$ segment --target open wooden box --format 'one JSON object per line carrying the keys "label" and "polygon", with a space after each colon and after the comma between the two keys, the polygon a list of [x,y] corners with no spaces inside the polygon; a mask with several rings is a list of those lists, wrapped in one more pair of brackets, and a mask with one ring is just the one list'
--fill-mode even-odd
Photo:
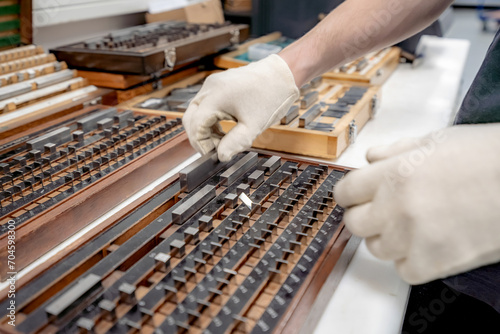
{"label": "open wooden box", "polygon": [[[326,123],[335,123],[333,130],[327,132],[313,129],[299,127],[299,118],[307,112],[310,107],[300,109],[298,117],[287,125],[275,124],[261,134],[253,143],[253,147],[263,149],[286,152],[300,155],[332,159],[336,158],[348,147],[350,143],[355,141],[357,134],[376,111],[380,98],[380,87],[359,83],[346,83],[323,78],[318,86],[310,91],[319,90],[317,102],[322,101],[322,112],[326,111],[330,104],[334,104],[348,90],[352,87],[366,87],[366,93],[340,118],[318,116],[312,121]],[[213,72],[201,72],[186,78],[155,92],[135,98],[119,106],[120,107],[143,112],[155,112],[175,117],[182,117],[183,112],[168,110],[154,110],[141,108],[141,104],[150,99],[160,99],[169,95],[174,89],[187,87],[201,82]],[[225,132],[229,131],[236,123],[229,121],[224,121],[220,123]],[[300,99],[295,105],[300,105]]]}
{"label": "open wooden box", "polygon": [[[349,82],[360,82],[375,85],[382,85],[390,76],[397,67],[400,61],[401,49],[397,47],[391,47],[369,54],[343,66],[339,69],[335,69],[324,74],[323,77],[331,79]],[[288,45],[292,41],[282,36],[281,32],[275,32],[239,45],[234,51],[219,56],[214,59],[214,64],[219,67],[226,69],[239,67],[249,64],[248,55],[249,47],[258,43],[268,43],[283,46]]]}

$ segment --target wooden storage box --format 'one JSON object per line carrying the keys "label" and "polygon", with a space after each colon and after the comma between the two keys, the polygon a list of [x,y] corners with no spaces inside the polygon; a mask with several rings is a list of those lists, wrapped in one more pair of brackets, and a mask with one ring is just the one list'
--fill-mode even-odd
{"label": "wooden storage box", "polygon": [[400,63],[401,49],[397,47],[391,47],[375,52],[369,54],[343,66],[339,69],[336,69],[325,73],[323,77],[330,79],[353,82],[358,82],[367,83],[373,85],[382,85],[389,78]]}
{"label": "wooden storage box", "polygon": [[[325,78],[350,82],[360,82],[375,85],[382,85],[390,76],[397,67],[400,61],[401,49],[397,47],[392,47],[380,51],[369,54],[341,67],[341,69],[336,69],[328,72],[323,75]],[[235,50],[215,58],[214,63],[217,66],[225,69],[243,66],[249,63],[247,54],[249,47],[258,43],[269,43],[279,45],[284,47],[291,43],[292,40],[284,38],[280,32],[275,32],[268,35],[260,37],[240,45]]]}
{"label": "wooden storage box", "polygon": [[[253,143],[253,147],[257,148],[323,158],[332,159],[336,158],[354,141],[357,134],[376,111],[380,98],[380,89],[376,86],[371,86],[361,83],[341,83],[333,80],[317,78],[316,84],[321,81],[316,88],[311,88],[309,92],[319,90],[319,94],[315,102],[322,102],[321,110],[324,112],[341,97],[348,90],[352,87],[364,87],[366,91],[360,100],[350,107],[349,111],[340,118],[325,117],[319,116],[312,119],[313,123],[321,119],[323,123],[327,122],[331,123],[335,122],[333,130],[327,132],[314,129],[299,127],[299,118],[309,110],[310,106],[300,109],[298,117],[286,125],[277,124],[272,126],[259,136]],[[153,93],[138,97],[125,103],[121,107],[139,111],[157,112],[171,116],[182,117],[183,112],[168,110],[153,110],[140,107],[150,99],[158,99],[165,98],[172,91],[177,88],[182,88],[201,83],[211,72],[201,72]],[[224,120],[221,124],[225,132],[229,131],[236,123]],[[296,102],[297,107],[301,104],[300,100]]]}

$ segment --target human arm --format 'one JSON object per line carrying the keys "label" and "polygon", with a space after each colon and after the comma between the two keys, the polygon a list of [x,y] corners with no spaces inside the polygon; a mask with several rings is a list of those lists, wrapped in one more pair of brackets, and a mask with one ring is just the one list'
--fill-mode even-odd
{"label": "human arm", "polygon": [[446,8],[454,2],[451,0],[427,1],[401,0],[349,0],[344,2],[329,14],[323,20],[304,36],[278,54],[286,61],[295,77],[296,86],[300,87],[315,77],[331,69],[371,52],[397,43],[409,37],[422,30],[435,21]]}

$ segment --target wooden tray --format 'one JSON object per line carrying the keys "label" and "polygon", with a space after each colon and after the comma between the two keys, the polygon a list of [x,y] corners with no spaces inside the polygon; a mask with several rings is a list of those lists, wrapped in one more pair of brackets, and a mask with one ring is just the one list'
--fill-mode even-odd
{"label": "wooden tray", "polygon": [[172,117],[182,117],[184,113],[175,111],[163,111],[151,109],[144,109],[136,106],[150,98],[161,98],[166,96],[173,90],[177,88],[183,88],[203,81],[207,77],[211,74],[219,71],[202,71],[188,77],[186,77],[174,83],[164,87],[151,93],[139,96],[118,105],[118,107],[142,112],[155,113],[162,115],[166,115]]}
{"label": "wooden tray", "polygon": [[[343,72],[338,69],[327,72],[322,76],[326,78],[343,81],[368,83],[374,85],[382,85],[389,78],[400,63],[401,49],[397,47],[391,47],[368,55],[346,65],[347,72]],[[356,64],[366,58],[367,66],[361,70],[356,70]]]}
{"label": "wooden tray", "polygon": [[[158,304],[143,302],[140,312],[146,316],[135,319],[133,328],[139,328],[144,332],[151,332],[162,324],[175,305],[165,300],[166,293],[162,292],[163,280],[174,268],[186,270],[178,265],[184,256],[194,252],[193,248],[208,238],[209,233],[221,233],[222,221],[239,208],[218,203],[221,208],[212,213],[213,205],[203,208],[205,214],[213,216],[213,228],[199,227],[199,242],[184,236],[186,254],[174,253],[172,240],[182,240],[184,226],[173,224],[165,213],[179,206],[181,200],[195,193],[187,193],[178,178],[174,176],[149,194],[149,199],[145,199],[116,222],[116,226],[123,226],[120,233],[113,234],[111,230],[102,230],[85,244],[86,249],[70,249],[74,253],[61,255],[56,265],[43,265],[47,272],[43,272],[27,281],[19,281],[17,311],[19,318],[17,329],[25,321],[33,320],[37,323],[29,322],[31,328],[42,328],[48,332],[55,332],[66,326],[74,327],[89,324],[96,333],[106,332],[119,319],[106,317],[100,307],[87,307],[101,303],[102,298],[95,296],[107,289],[110,301],[117,306],[115,315],[126,323],[128,314],[138,309],[129,306],[141,300],[147,300],[146,295],[156,293],[159,300]],[[311,316],[312,309],[330,272],[334,269],[339,278],[343,275],[359,241],[349,242],[351,235],[340,221],[342,210],[333,202],[329,202],[326,217],[321,216],[315,229],[294,250],[299,253],[289,258],[290,266],[268,275],[261,275],[264,283],[260,285],[251,286],[252,295],[242,310],[233,312],[245,315],[236,319],[227,332],[246,333],[257,326],[257,319],[269,317],[263,310],[269,308],[271,313],[280,317],[272,321],[273,333],[299,333],[306,318]],[[275,234],[263,236],[265,251],[246,257],[247,250],[231,253],[231,257],[242,256],[241,264],[228,266],[228,270],[235,267],[236,276],[227,279],[231,287],[224,291],[224,302],[212,303],[208,310],[217,314],[229,297],[234,292],[233,287],[242,283],[260,259],[266,257],[272,243],[288,239],[291,243],[296,239],[282,231],[288,227],[293,217],[306,207],[304,202],[300,202],[287,219],[276,222]],[[288,180],[281,183],[282,190],[264,199],[262,205],[248,215],[248,225],[241,228],[235,240],[258,224],[254,224],[292,182]],[[215,257],[225,257],[228,248],[235,248],[236,240],[224,242],[224,252],[214,252],[214,262],[208,262],[204,271],[200,270],[186,282],[186,288],[178,291],[178,298],[183,298],[216,264]],[[329,172],[319,176],[318,184],[310,189],[314,193],[326,179],[328,174],[338,172],[343,173],[349,169],[332,165],[319,165],[302,160],[280,156],[283,163],[299,162],[297,173],[314,166]],[[70,290],[75,291],[67,298],[76,298],[82,294],[78,304],[65,305],[69,310],[59,317],[60,321],[45,315],[52,303]],[[81,282],[105,263],[110,263],[118,254],[121,258],[102,274],[101,280],[90,293],[73,289],[77,285],[86,290]],[[274,295],[283,295],[284,290],[276,291],[282,287],[290,291],[289,278],[300,280],[301,285],[290,292],[290,301],[279,308],[273,307]],[[118,292],[114,285],[118,286],[128,274],[127,280],[132,299],[113,298]],[[161,269],[156,259],[158,255],[169,253],[169,242],[171,255],[169,267]],[[322,246],[310,256],[301,256],[315,240]],[[332,226],[330,239],[325,239],[318,230],[326,225]],[[212,321],[204,315],[202,321],[191,327],[189,331],[198,332],[204,321]],[[305,271],[299,261],[314,261],[310,269]],[[217,185],[219,195],[233,182]],[[336,210],[335,219],[326,223],[329,212]],[[87,316],[93,321],[78,321],[77,325],[71,319],[81,319]],[[219,179],[221,171],[205,182],[211,182]],[[5,316],[0,329],[9,329]],[[335,289],[340,279],[329,288]],[[4,298],[2,306],[10,300]],[[269,158],[261,154],[258,158]],[[251,192],[258,191],[253,186]],[[244,205],[238,201],[237,206]]]}
{"label": "wooden tray", "polygon": [[[300,128],[296,120],[288,125],[273,125],[258,137],[253,143],[253,147],[257,148],[323,158],[332,159],[336,158],[349,146],[350,142],[355,140],[356,133],[360,131],[376,111],[380,98],[380,89],[376,86],[370,86],[363,83],[341,83],[333,80],[323,79],[323,91],[319,96],[319,100],[323,99],[334,85],[339,85],[341,90],[325,102],[329,104],[335,102],[338,96],[353,86],[366,87],[367,91],[361,100],[356,103],[350,110],[348,114],[344,115],[335,125],[335,130],[328,132]],[[120,105],[120,107],[143,112],[156,112],[175,117],[182,117],[183,113],[172,111],[158,111],[140,108],[136,106],[150,98],[163,98],[176,88],[183,88],[198,83],[213,72],[201,72],[153,93],[138,97]],[[224,120],[221,124],[224,131],[228,132],[236,123]],[[300,109],[300,115],[304,114],[308,109]]]}
{"label": "wooden tray", "polygon": [[168,85],[190,76],[198,72],[197,67],[193,67],[173,72],[164,72],[165,75],[154,79],[149,76],[141,76],[117,74],[113,73],[97,72],[79,70],[78,74],[87,80],[91,84],[103,88],[110,88],[114,90],[109,94],[103,103],[112,106],[123,103],[141,95],[149,93]]}

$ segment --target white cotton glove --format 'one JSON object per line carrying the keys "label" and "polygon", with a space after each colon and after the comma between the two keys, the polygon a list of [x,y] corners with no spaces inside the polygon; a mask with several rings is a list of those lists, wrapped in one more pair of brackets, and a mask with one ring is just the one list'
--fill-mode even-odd
{"label": "white cotton glove", "polygon": [[[183,118],[183,123],[192,146],[201,153],[205,154],[217,148],[219,161],[228,161],[236,154],[249,148],[260,133],[283,117],[294,102],[300,95],[295,83],[293,75],[285,61],[279,55],[272,55],[262,60],[245,66],[209,76],[201,89],[190,104]],[[236,126],[225,135],[222,131],[218,122],[222,120],[233,120],[237,122]]]}
{"label": "white cotton glove", "polygon": [[367,247],[376,257],[387,260],[393,260],[401,277],[410,284],[419,284],[471,270],[484,265],[500,262],[500,124],[455,126],[420,139],[403,141],[390,146],[374,148],[367,153],[367,159],[372,163],[368,166],[351,172],[334,188],[336,202],[347,209],[344,216],[345,225],[353,234],[366,238]]}

